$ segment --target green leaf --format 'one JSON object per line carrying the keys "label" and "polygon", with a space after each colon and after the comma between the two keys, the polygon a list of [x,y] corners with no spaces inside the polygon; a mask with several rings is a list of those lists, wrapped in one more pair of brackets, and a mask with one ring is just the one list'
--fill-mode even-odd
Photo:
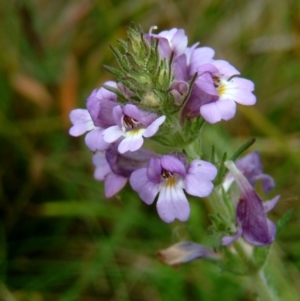
{"label": "green leaf", "polygon": [[255,138],[252,138],[249,140],[240,147],[229,159],[229,160],[234,161],[246,150],[254,144],[256,140]]}
{"label": "green leaf", "polygon": [[276,234],[278,234],[285,226],[289,221],[291,218],[294,212],[293,208],[292,210],[287,211],[279,220],[277,223],[277,227]]}
{"label": "green leaf", "polygon": [[123,73],[117,69],[116,68],[105,65],[103,67],[110,73],[114,75],[118,80],[121,80],[123,76]]}
{"label": "green leaf", "polygon": [[259,268],[260,269],[265,263],[268,257],[270,249],[270,246],[266,247],[254,247],[253,252],[253,258],[256,264],[257,268]]}
{"label": "green leaf", "polygon": [[124,72],[128,72],[130,69],[130,63],[128,61],[127,56],[123,54],[115,47],[110,45],[110,47],[114,54],[117,60],[119,65],[122,69]]}

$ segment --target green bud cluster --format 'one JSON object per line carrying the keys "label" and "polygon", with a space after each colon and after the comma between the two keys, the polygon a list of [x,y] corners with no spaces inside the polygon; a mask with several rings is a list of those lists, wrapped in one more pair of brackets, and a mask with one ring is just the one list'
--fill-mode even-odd
{"label": "green bud cluster", "polygon": [[162,59],[159,54],[158,47],[158,39],[149,36],[149,39],[146,39],[142,29],[138,26],[133,25],[127,29],[127,40],[117,40],[121,46],[123,51],[113,46],[111,48],[118,62],[119,69],[113,67],[105,66],[106,69],[116,77],[118,82],[122,83],[125,87],[129,89],[132,94],[129,98],[118,90],[106,87],[117,94],[121,101],[125,102],[129,101],[135,103],[143,109],[155,112],[161,114],[169,115],[179,110],[178,100],[174,96],[170,91],[171,84],[174,80],[172,73],[172,65],[173,55],[167,59]]}
{"label": "green bud cluster", "polygon": [[197,74],[188,83],[176,81],[173,75],[172,65],[174,54],[172,53],[169,58],[161,58],[158,47],[159,39],[145,35],[141,27],[133,24],[127,30],[127,40],[117,40],[121,46],[121,50],[113,46],[111,48],[118,62],[119,68],[105,66],[106,70],[115,76],[118,83],[121,83],[125,88],[118,89],[104,85],[105,88],[117,94],[118,100],[123,103],[132,103],[144,110],[156,113],[159,115],[166,115],[167,119],[153,139],[162,144],[180,149],[198,137],[200,128],[203,124],[203,120],[199,117],[191,119],[185,120],[182,115],[183,108],[190,94],[195,79]]}

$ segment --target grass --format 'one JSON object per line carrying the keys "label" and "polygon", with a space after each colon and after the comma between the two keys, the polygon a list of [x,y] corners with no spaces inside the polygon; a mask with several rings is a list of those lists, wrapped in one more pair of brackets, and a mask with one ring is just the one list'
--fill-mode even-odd
{"label": "grass", "polygon": [[255,82],[258,102],[254,108],[239,107],[237,117],[226,123],[204,127],[208,148],[213,142],[219,151],[226,151],[230,154],[251,137],[258,138],[253,148],[261,152],[266,172],[275,178],[277,187],[270,197],[279,193],[282,199],[270,217],[277,222],[288,211],[293,210],[291,218],[277,235],[276,246],[284,268],[281,275],[272,275],[275,281],[284,275],[294,284],[298,284],[300,264],[299,216],[300,144],[299,138],[300,116],[299,96],[300,60],[299,1],[221,1],[217,0],[113,1],[71,1],[19,0],[0,3],[0,137],[1,141],[0,156],[0,203],[1,209],[0,232],[0,270],[1,274],[0,300],[26,301],[119,300],[145,301],[150,300],[220,300],[255,300],[254,292],[241,276],[237,278],[208,262],[198,261],[175,270],[160,263],[154,255],[158,250],[185,238],[210,243],[208,229],[209,221],[200,200],[192,200],[192,215],[189,222],[166,225],[158,218],[155,208],[146,206],[128,188],[111,200],[104,199],[102,184],[93,180],[91,159],[82,138],[76,139],[68,136],[68,113],[74,107],[83,107],[90,92],[112,77],[102,68],[104,64],[114,64],[109,45],[117,45],[116,39],[125,37],[126,26],[132,21],[142,25],[145,31],[154,23],[160,30],[183,26],[189,37],[189,45],[200,40],[202,45],[214,47],[217,58],[229,60],[243,75]]}

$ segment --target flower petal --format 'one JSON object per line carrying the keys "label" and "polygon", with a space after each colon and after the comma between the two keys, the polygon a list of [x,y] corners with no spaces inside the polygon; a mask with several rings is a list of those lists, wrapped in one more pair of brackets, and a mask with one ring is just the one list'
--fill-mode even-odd
{"label": "flower petal", "polygon": [[[244,105],[252,105],[256,103],[256,98],[254,94],[249,90],[242,87],[247,85],[245,84],[247,83],[252,82],[248,80],[241,78],[234,78],[229,81],[223,79],[222,81],[222,85],[223,85],[221,94],[220,95],[220,99],[229,99],[233,100],[238,103]],[[251,86],[251,84],[248,85]]]}
{"label": "flower petal", "polygon": [[142,168],[133,172],[130,177],[130,184],[133,190],[137,192],[142,200],[148,205],[152,204],[158,192],[158,189],[159,185],[150,181],[149,180],[146,173],[147,173],[147,168]]}
{"label": "flower petal", "polygon": [[189,218],[190,210],[189,204],[185,195],[181,187],[178,188],[173,186],[168,186],[168,187],[161,189],[158,199],[157,204],[157,210],[160,217],[164,222],[168,223],[173,222],[175,218],[179,219],[181,221],[185,221]]}
{"label": "flower petal", "polygon": [[200,107],[200,113],[205,120],[210,123],[213,124],[220,121],[222,118],[222,113],[220,112],[218,107],[215,102],[207,104],[206,104]]}
{"label": "flower petal", "polygon": [[105,179],[105,196],[109,198],[110,197],[111,197],[117,193],[126,185],[128,178],[115,174],[111,172],[111,173],[108,174]]}
{"label": "flower petal", "polygon": [[178,174],[183,178],[186,176],[186,169],[183,163],[175,157],[171,155],[166,155],[161,158],[161,167],[167,171]]}
{"label": "flower petal", "polygon": [[110,167],[105,157],[105,153],[103,152],[96,152],[93,156],[92,160],[94,167],[95,165],[94,177],[96,180],[103,181],[106,175],[110,173],[111,171]]}
{"label": "flower petal", "polygon": [[96,128],[91,131],[85,136],[85,142],[89,149],[93,152],[94,152],[97,150],[103,151],[107,149],[109,146],[109,144],[103,140],[103,132],[104,130],[100,128]]}
{"label": "flower petal", "polygon": [[242,234],[243,232],[241,228],[239,227],[237,232],[232,236],[224,236],[222,239],[222,245],[225,246],[226,246],[232,243],[238,239]]}
{"label": "flower petal", "polygon": [[215,179],[215,178],[217,174],[217,168],[211,163],[203,160],[197,159],[195,160],[194,160],[189,164],[187,173],[190,174],[196,174],[199,179],[211,180]]}
{"label": "flower petal", "polygon": [[81,135],[88,131],[92,130],[95,127],[88,111],[84,109],[75,109],[70,112],[70,121],[72,122],[73,126],[70,128],[69,133],[71,136],[75,136],[76,137]]}
{"label": "flower petal", "polygon": [[125,137],[120,143],[118,149],[118,151],[122,154],[128,151],[134,152],[135,151],[139,149],[143,144],[144,140],[142,136],[142,134],[144,130],[142,129],[138,130],[134,130],[127,132]]}
{"label": "flower petal", "polygon": [[214,186],[213,186],[212,182],[208,181],[199,181],[199,180],[196,175],[192,174],[189,174],[185,176],[184,187],[187,193],[188,193],[191,195],[201,197],[205,197],[209,195],[213,189]]}
{"label": "flower petal", "polygon": [[161,124],[165,121],[166,117],[167,116],[162,116],[158,118],[153,122],[153,123],[149,125],[143,134],[143,136],[147,138],[153,136],[158,130]]}
{"label": "flower petal", "polygon": [[119,128],[120,127],[116,125],[108,128],[103,131],[103,137],[104,141],[108,143],[112,143],[114,142],[122,136],[123,136],[123,131]]}
{"label": "flower petal", "polygon": [[233,118],[236,112],[236,104],[233,100],[229,99],[221,99],[215,102],[215,103],[218,109],[218,110],[221,114],[223,120],[229,120]]}
{"label": "flower petal", "polygon": [[212,64],[218,69],[218,73],[219,73],[226,76],[230,77],[234,75],[239,75],[240,73],[238,70],[226,61],[224,60],[214,60],[210,63]]}
{"label": "flower petal", "polygon": [[273,200],[265,201],[263,204],[264,209],[266,213],[270,211],[275,207],[278,202],[280,198],[280,195],[277,195],[277,196],[272,199]]}

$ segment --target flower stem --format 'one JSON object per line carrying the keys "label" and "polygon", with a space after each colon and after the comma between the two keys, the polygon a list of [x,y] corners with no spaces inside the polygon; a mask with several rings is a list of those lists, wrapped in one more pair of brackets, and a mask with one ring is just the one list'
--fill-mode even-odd
{"label": "flower stem", "polygon": [[258,273],[253,274],[252,277],[251,277],[254,282],[257,292],[260,297],[261,300],[264,301],[279,301],[281,300],[271,287],[268,284],[263,270],[260,270],[256,272]]}
{"label": "flower stem", "polygon": [[266,277],[264,272],[262,268],[258,269],[255,264],[249,253],[247,252],[245,243],[240,239],[234,243],[233,246],[243,262],[248,266],[250,272],[249,274],[249,278],[253,281],[255,289],[260,298],[261,301],[280,301],[281,299],[277,296],[272,287],[271,288],[266,280]]}
{"label": "flower stem", "polygon": [[[280,299],[269,285],[266,279],[265,274],[262,268],[261,269],[257,268],[256,264],[249,253],[246,249],[246,244],[239,238],[233,245],[236,252],[244,263],[249,269],[249,279],[253,280],[255,290],[259,296],[261,301],[280,301]],[[212,193],[209,197],[209,201],[211,210],[215,213],[219,213],[228,221],[232,220],[230,212],[225,204],[219,189],[216,187]]]}

